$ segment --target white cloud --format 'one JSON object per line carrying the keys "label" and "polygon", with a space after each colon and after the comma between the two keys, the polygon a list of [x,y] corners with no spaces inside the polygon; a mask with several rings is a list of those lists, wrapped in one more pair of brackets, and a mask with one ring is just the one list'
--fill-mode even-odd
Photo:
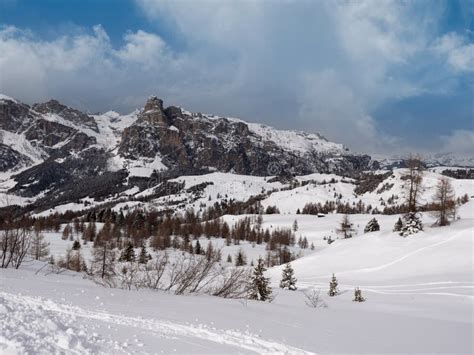
{"label": "white cloud", "polygon": [[443,152],[455,153],[467,157],[472,158],[474,155],[474,130],[455,130],[449,135],[445,136],[441,136],[443,144],[441,150]]}
{"label": "white cloud", "polygon": [[0,90],[27,102],[36,102],[53,97],[83,109],[102,110],[111,108],[126,110],[143,105],[145,98],[152,93],[168,95],[178,92],[184,87],[195,90],[197,83],[202,83],[204,74],[199,64],[189,58],[186,54],[176,55],[158,35],[141,31],[126,33],[123,38],[124,44],[116,49],[112,46],[109,36],[101,26],[97,25],[88,33],[61,36],[52,40],[43,40],[36,37],[30,32],[13,27],[5,27],[0,30]]}
{"label": "white cloud", "polygon": [[124,37],[126,44],[115,53],[123,62],[128,62],[142,64],[146,66],[146,68],[150,68],[154,66],[159,62],[170,59],[170,52],[165,43],[159,36],[139,30],[135,33],[127,33]]}
{"label": "white cloud", "polygon": [[435,52],[446,57],[446,60],[453,70],[460,72],[467,71],[474,71],[474,44],[468,43],[468,39],[455,33],[448,33],[436,40],[433,47]]}
{"label": "white cloud", "polygon": [[[129,110],[141,104],[150,93],[160,96],[169,104],[179,104],[194,110],[241,117],[245,119],[260,121],[280,127],[317,131],[358,151],[379,151],[381,137],[391,150],[400,140],[382,133],[371,113],[388,100],[415,96],[434,89],[443,90],[442,85],[416,77],[412,71],[418,73],[432,66],[429,56],[433,53],[433,19],[440,10],[437,3],[428,2],[422,12],[412,9],[417,6],[411,2],[389,1],[334,1],[330,2],[285,0],[276,2],[264,1],[204,1],[135,0],[150,21],[169,26],[182,45],[178,52],[160,36],[140,30],[125,33],[121,45],[113,46],[105,30],[100,26],[78,35],[65,35],[48,41],[34,37],[31,33],[11,27],[0,30],[0,61],[1,91],[29,102],[54,97],[81,108]],[[465,51],[468,43],[451,40],[438,41],[438,53],[447,57],[451,67],[466,68]],[[429,80],[438,75],[443,79],[447,73],[430,73]]]}

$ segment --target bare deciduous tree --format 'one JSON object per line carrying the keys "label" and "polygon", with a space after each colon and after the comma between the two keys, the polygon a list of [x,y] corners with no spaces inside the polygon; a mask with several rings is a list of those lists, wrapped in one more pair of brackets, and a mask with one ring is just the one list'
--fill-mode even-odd
{"label": "bare deciduous tree", "polygon": [[454,219],[456,214],[456,201],[453,187],[449,179],[444,177],[439,180],[436,188],[436,192],[434,196],[435,208],[434,212],[437,218],[437,224],[440,226],[444,226],[449,224],[449,220],[450,218]]}
{"label": "bare deciduous tree", "polygon": [[409,212],[416,212],[418,204],[419,197],[422,191],[422,185],[424,169],[424,165],[422,161],[419,156],[415,155],[411,155],[405,162],[406,168],[408,169],[406,173],[402,176],[402,179],[405,180],[403,187],[405,194],[406,201]]}
{"label": "bare deciduous tree", "polygon": [[110,242],[101,242],[100,244],[94,247],[93,254],[93,259],[91,264],[90,273],[96,277],[96,281],[107,286],[112,287],[114,286],[115,266],[116,257],[115,252],[111,247]]}
{"label": "bare deciduous tree", "polygon": [[348,214],[344,215],[340,223],[339,228],[337,231],[343,235],[345,239],[347,238],[351,238],[352,236],[352,232],[354,231],[353,226],[353,225],[350,221]]}
{"label": "bare deciduous tree", "polygon": [[39,231],[35,231],[31,241],[30,252],[31,256],[36,260],[41,260],[48,256],[49,254],[49,243],[44,240],[44,235],[42,235]]}
{"label": "bare deciduous tree", "polygon": [[0,232],[0,250],[1,268],[7,268],[11,266],[18,269],[21,265],[30,248],[32,236],[30,230],[25,228],[21,228],[16,226],[7,225]]}

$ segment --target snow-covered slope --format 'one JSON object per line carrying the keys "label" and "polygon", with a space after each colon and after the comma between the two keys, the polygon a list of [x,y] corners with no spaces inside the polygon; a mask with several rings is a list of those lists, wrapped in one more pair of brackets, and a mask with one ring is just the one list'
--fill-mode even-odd
{"label": "snow-covered slope", "polygon": [[[264,216],[264,227],[288,226],[298,218],[299,232],[318,245],[315,251],[293,262],[299,287],[296,292],[277,289],[282,267],[271,268],[267,274],[271,279],[276,297],[272,303],[220,299],[207,296],[176,296],[161,292],[120,290],[101,287],[73,273],[65,272],[61,274],[48,273],[41,263],[29,263],[18,270],[2,270],[0,288],[0,318],[2,325],[0,348],[4,353],[181,353],[238,353],[281,354],[352,353],[446,353],[467,354],[473,351],[472,342],[474,289],[472,256],[474,224],[473,213],[474,204],[471,200],[459,210],[460,219],[448,227],[429,228],[414,236],[403,238],[390,231],[396,216],[380,216],[381,231],[359,235],[349,240],[338,239],[329,246],[321,238],[334,229],[341,216],[333,215],[320,219],[314,216],[288,215]],[[319,289],[326,308],[315,309],[307,306],[304,291]],[[328,283],[333,272],[339,280],[340,296],[327,297]],[[360,287],[367,302],[358,304],[352,301],[354,287]],[[371,215],[355,215],[350,218],[361,229]],[[429,225],[429,214],[423,217]],[[250,251],[252,246],[242,245]]]}

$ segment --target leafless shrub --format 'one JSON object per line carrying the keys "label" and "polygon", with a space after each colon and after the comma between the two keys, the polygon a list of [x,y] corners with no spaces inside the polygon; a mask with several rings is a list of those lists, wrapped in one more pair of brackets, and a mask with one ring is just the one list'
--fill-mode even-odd
{"label": "leafless shrub", "polygon": [[168,254],[166,252],[162,253],[157,253],[153,260],[146,264],[143,272],[143,276],[141,280],[141,287],[149,288],[154,289],[159,289],[162,287],[161,280],[167,267],[169,260]]}
{"label": "leafless shrub", "polygon": [[230,269],[226,273],[223,269],[223,274],[221,279],[219,283],[211,289],[211,295],[226,298],[246,298],[248,291],[248,283],[250,278],[251,272],[249,269],[238,267]]}
{"label": "leafless shrub", "polygon": [[139,289],[141,284],[139,277],[140,273],[140,264],[137,262],[127,262],[115,267],[119,270],[114,271],[117,279],[117,283],[121,288],[129,290],[133,289]]}
{"label": "leafless shrub", "polygon": [[220,275],[215,268],[217,256],[209,257],[198,255],[191,255],[180,260],[181,264],[180,268],[181,272],[177,279],[176,286],[174,293],[178,295],[180,294],[200,292],[215,280]]}
{"label": "leafless shrub", "polygon": [[327,306],[321,296],[321,290],[312,288],[303,292],[303,293],[305,297],[305,302],[308,307],[317,308],[326,308]]}

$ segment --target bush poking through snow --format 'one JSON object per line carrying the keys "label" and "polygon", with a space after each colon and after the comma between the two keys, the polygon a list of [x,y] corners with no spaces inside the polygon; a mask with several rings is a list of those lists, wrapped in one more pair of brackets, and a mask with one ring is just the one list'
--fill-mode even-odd
{"label": "bush poking through snow", "polygon": [[329,284],[329,290],[328,295],[332,297],[333,297],[339,294],[338,286],[338,282],[334,274],[333,273],[331,280]]}
{"label": "bush poking through snow", "polygon": [[364,229],[364,233],[366,233],[378,231],[380,230],[380,226],[376,218],[372,218],[367,224]]}
{"label": "bush poking through snow", "polygon": [[361,290],[357,287],[354,291],[354,297],[353,301],[356,302],[365,302],[366,299],[362,296]]}
{"label": "bush poking through snow", "polygon": [[326,308],[327,306],[323,299],[322,298],[320,289],[316,289],[312,288],[314,289],[307,290],[303,292],[303,293],[305,297],[305,303],[308,307],[315,308]]}

